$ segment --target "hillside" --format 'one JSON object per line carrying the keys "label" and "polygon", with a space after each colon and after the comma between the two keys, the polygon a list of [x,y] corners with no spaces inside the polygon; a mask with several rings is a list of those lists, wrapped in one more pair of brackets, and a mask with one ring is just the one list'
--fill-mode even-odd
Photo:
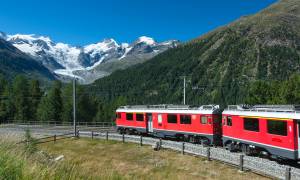
{"label": "hillside", "polygon": [[294,73],[299,72],[300,68],[300,0],[282,0],[254,15],[245,16],[230,24],[217,29],[176,48],[168,50],[163,53],[158,55],[149,61],[139,65],[134,66],[122,71],[118,71],[107,77],[96,81],[90,89],[104,97],[108,100],[121,96],[127,97],[127,103],[131,104],[144,103],[142,104],[161,103],[182,103],[182,89],[183,83],[182,76],[186,75],[188,80],[187,89],[187,103],[192,104],[209,103],[228,104],[243,103],[248,92],[249,84],[258,80],[284,80]]}
{"label": "hillside", "polygon": [[8,42],[0,38],[0,73],[4,75],[9,79],[15,78],[14,77],[18,74],[24,74],[25,76],[41,80],[46,80],[46,81],[55,79],[54,75],[46,68],[41,64],[28,56],[13,46]]}

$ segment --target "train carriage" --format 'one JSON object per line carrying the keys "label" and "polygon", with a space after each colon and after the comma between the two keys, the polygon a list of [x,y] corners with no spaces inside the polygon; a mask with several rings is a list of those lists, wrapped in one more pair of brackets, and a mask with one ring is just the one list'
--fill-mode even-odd
{"label": "train carriage", "polygon": [[220,144],[221,142],[222,129],[221,122],[221,113],[218,105],[206,105],[199,107],[194,107],[183,105],[149,105],[147,106],[124,106],[117,109],[116,113],[116,123],[118,131],[122,133],[144,133],[151,134],[158,137],[173,137],[180,138],[187,141],[196,142],[207,144]]}
{"label": "train carriage", "polygon": [[299,107],[290,105],[258,105],[250,107],[236,105],[232,105],[225,109],[222,114],[223,134],[223,145],[230,150],[239,150],[249,155],[251,154],[264,153],[280,159],[291,159],[296,160],[300,159],[300,117],[300,111]]}

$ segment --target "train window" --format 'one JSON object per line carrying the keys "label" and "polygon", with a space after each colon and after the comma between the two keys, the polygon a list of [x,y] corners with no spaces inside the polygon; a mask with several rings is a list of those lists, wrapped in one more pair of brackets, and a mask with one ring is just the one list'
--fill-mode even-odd
{"label": "train window", "polygon": [[177,115],[175,114],[168,114],[167,117],[167,122],[170,123],[177,123]]}
{"label": "train window", "polygon": [[142,114],[136,114],[136,121],[144,121],[144,115]]}
{"label": "train window", "polygon": [[116,117],[117,119],[121,119],[121,113],[116,113]]}
{"label": "train window", "polygon": [[207,118],[208,120],[207,116],[201,116],[201,124],[207,124]]}
{"label": "train window", "polygon": [[259,119],[255,118],[244,118],[244,129],[246,130],[259,132]]}
{"label": "train window", "polygon": [[158,124],[161,125],[162,125],[162,114],[158,114]]}
{"label": "train window", "polygon": [[133,119],[133,114],[131,113],[126,113],[126,120],[132,121]]}
{"label": "train window", "polygon": [[232,117],[231,116],[227,116],[226,126],[227,125],[228,126],[232,126]]}
{"label": "train window", "polygon": [[180,115],[180,124],[191,124],[191,115]]}
{"label": "train window", "polygon": [[267,127],[268,133],[278,135],[287,136],[287,123],[286,121],[274,120],[267,120]]}
{"label": "train window", "polygon": [[226,125],[226,121],[227,117],[226,116],[222,116],[222,125]]}

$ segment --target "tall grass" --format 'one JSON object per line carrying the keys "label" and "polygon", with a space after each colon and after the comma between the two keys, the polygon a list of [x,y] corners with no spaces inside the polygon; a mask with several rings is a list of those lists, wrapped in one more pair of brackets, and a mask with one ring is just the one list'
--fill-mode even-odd
{"label": "tall grass", "polygon": [[11,147],[12,149],[12,146],[5,144],[1,144],[0,147],[0,179],[19,179],[22,177],[24,165],[24,161],[19,159],[18,158],[17,156],[13,155],[13,154],[10,150]]}
{"label": "tall grass", "polygon": [[37,140],[34,138],[32,136],[29,129],[26,129],[25,134],[25,148],[26,152],[27,152],[31,154],[37,151]]}
{"label": "tall grass", "polygon": [[[215,162],[206,163],[204,159],[191,156],[178,154],[177,152],[163,150],[157,152],[152,150],[152,148],[147,146],[139,147],[135,144],[127,143],[121,143],[114,141],[95,140],[82,138],[74,140],[62,140],[52,145],[52,142],[43,144],[36,146],[36,143],[30,144],[31,143],[15,144],[19,141],[32,138],[30,132],[27,132],[23,138],[8,137],[4,138],[0,136],[0,180],[17,180],[21,179],[30,180],[56,179],[54,180],[75,179],[156,179],[233,179],[261,179],[258,176],[250,173],[237,173],[236,169],[228,167],[226,165]],[[52,153],[58,155],[64,154],[67,157],[62,161],[54,161],[55,157],[47,153]]]}
{"label": "tall grass", "polygon": [[16,137],[11,136],[7,137],[1,137],[0,144],[0,180],[5,180],[34,179],[38,180],[45,179],[55,179],[59,180],[64,179],[85,179],[78,174],[78,170],[76,165],[66,162],[55,162],[53,157],[45,152],[39,151],[36,145],[36,141],[32,137],[29,131],[27,131],[23,139],[32,141],[22,144],[16,144]]}

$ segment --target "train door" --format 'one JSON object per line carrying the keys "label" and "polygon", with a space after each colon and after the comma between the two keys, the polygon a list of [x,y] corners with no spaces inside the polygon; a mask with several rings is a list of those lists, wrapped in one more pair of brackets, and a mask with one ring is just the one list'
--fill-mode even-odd
{"label": "train door", "polygon": [[300,121],[297,121],[297,127],[298,131],[296,132],[298,132],[297,136],[298,144],[298,159],[300,159]]}
{"label": "train door", "polygon": [[147,113],[146,115],[147,123],[147,131],[149,132],[153,132],[153,121],[152,114],[151,113]]}

